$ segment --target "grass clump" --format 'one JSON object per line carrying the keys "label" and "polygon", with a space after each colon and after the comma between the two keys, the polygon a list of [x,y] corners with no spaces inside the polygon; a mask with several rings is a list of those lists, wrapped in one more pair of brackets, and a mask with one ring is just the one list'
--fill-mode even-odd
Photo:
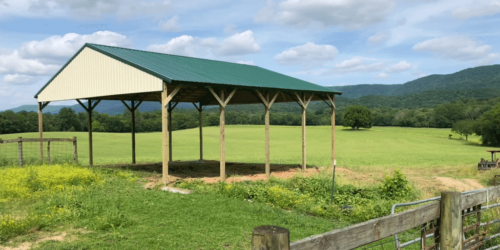
{"label": "grass clump", "polygon": [[180,181],[175,184],[177,187],[193,189],[203,193],[217,193],[233,198],[249,200],[269,204],[275,207],[289,210],[293,209],[297,211],[331,219],[346,221],[353,223],[360,222],[390,214],[391,204],[417,199],[417,194],[401,171],[395,171],[392,176],[387,175],[380,186],[361,188],[350,185],[336,185],[333,203],[331,199],[331,179],[321,175],[310,177],[296,176],[288,180],[271,178],[267,181],[230,183],[220,182],[213,184],[205,184],[200,181],[190,182]]}

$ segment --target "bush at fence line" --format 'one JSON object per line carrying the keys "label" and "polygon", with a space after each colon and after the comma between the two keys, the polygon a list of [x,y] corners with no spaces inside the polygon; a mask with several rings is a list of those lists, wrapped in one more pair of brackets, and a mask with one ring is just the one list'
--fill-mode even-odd
{"label": "bush at fence line", "polygon": [[90,169],[67,165],[44,165],[42,166],[30,166],[21,168],[15,167],[0,169],[0,202],[18,198],[34,198],[59,192],[75,188],[81,188],[100,181],[101,177]]}
{"label": "bush at fence line", "polygon": [[178,181],[175,186],[194,190],[204,193],[218,193],[229,197],[254,201],[269,204],[276,207],[288,209],[295,209],[302,212],[314,214],[323,217],[353,222],[360,222],[390,214],[392,204],[416,198],[415,189],[411,187],[406,178],[400,171],[396,171],[394,175],[386,178],[381,186],[361,188],[350,185],[336,185],[333,203],[330,202],[332,181],[329,177],[322,175],[309,177],[297,176],[287,180],[272,177],[266,181],[228,183],[220,182],[213,184],[206,184],[202,181]]}

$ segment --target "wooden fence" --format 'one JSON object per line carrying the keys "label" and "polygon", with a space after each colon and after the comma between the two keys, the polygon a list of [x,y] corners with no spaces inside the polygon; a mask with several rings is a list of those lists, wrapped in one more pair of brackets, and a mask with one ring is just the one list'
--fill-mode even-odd
{"label": "wooden fence", "polygon": [[[307,250],[347,250],[364,246],[405,231],[420,227],[422,232],[421,249],[462,250],[480,249],[484,242],[493,237],[485,237],[489,225],[499,221],[496,220],[481,224],[481,204],[493,202],[500,198],[500,187],[491,187],[473,193],[463,194],[456,192],[442,192],[440,200],[399,213],[371,220],[344,228],[309,237],[290,243],[289,240],[288,229],[272,226],[261,226],[254,229],[252,240],[252,250]],[[426,238],[431,233],[435,239],[429,246]],[[475,216],[473,223],[466,225],[466,217]],[[480,227],[484,226],[485,230],[481,232]],[[489,249],[498,249],[494,247]],[[431,225],[430,229],[426,228]]]}
{"label": "wooden fence", "polygon": [[[73,161],[76,165],[78,163],[77,144],[77,137],[69,138],[45,138],[41,139],[37,138],[24,138],[20,137],[16,139],[4,140],[0,139],[0,144],[17,143],[18,145],[18,162],[19,166],[24,166],[24,156],[23,143],[30,142],[46,142],[47,148],[47,163],[50,164],[51,162],[51,142],[72,142],[73,150]],[[42,160],[43,163],[43,159]]]}

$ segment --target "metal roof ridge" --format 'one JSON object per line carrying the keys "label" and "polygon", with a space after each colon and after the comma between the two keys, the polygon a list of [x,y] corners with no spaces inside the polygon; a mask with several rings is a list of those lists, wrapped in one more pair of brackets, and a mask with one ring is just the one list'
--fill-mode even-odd
{"label": "metal roof ridge", "polygon": [[152,53],[161,55],[165,55],[170,56],[187,58],[192,59],[203,60],[217,62],[232,64],[239,65],[255,67],[260,67],[256,65],[243,64],[241,63],[224,61],[220,60],[209,59],[203,58],[194,57],[179,55],[163,53],[151,51],[135,49],[121,47],[105,45],[91,43],[87,43],[85,44],[90,46],[94,45],[108,47],[113,48],[129,50],[141,52]]}

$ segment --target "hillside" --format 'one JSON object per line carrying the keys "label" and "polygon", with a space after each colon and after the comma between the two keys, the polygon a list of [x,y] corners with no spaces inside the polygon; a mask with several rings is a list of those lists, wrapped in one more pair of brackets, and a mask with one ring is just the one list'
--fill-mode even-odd
{"label": "hillside", "polygon": [[486,92],[490,90],[500,90],[500,65],[492,65],[490,66],[482,66],[463,70],[452,74],[442,75],[431,75],[401,84],[386,85],[380,84],[365,84],[346,86],[336,86],[332,88],[343,92],[343,97],[348,98],[355,98],[372,95],[385,96],[397,96],[418,94],[423,92],[434,93],[444,93],[448,92],[459,91],[461,97],[465,97],[470,94],[480,97],[482,93],[487,94]]}

